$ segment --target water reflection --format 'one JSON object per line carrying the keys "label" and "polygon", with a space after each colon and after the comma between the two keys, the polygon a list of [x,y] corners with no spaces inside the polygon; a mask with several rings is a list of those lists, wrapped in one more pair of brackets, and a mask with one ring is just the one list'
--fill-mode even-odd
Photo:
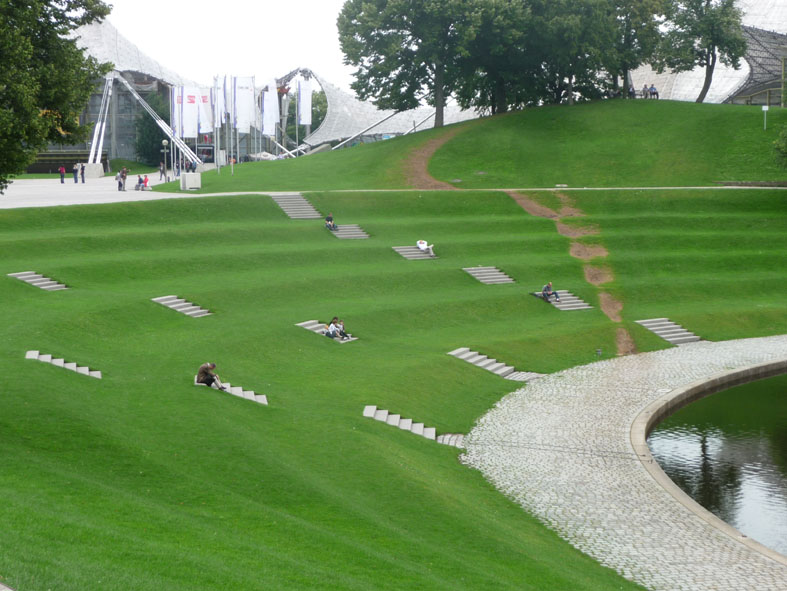
{"label": "water reflection", "polygon": [[782,553],[787,554],[787,431],[787,375],[727,390],[691,404],[660,424],[651,435],[648,442],[654,456],[668,476],[683,490],[704,507],[745,534]]}

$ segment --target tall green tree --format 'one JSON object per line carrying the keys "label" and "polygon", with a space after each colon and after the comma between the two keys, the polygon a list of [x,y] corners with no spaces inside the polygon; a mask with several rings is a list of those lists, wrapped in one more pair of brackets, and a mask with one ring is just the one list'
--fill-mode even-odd
{"label": "tall green tree", "polygon": [[[158,165],[161,160],[162,140],[166,138],[162,130],[146,110],[140,109],[135,121],[136,131],[135,147],[138,161],[152,166]],[[170,111],[169,101],[164,99],[160,94],[153,92],[143,97],[150,107],[161,117],[166,121],[170,120]]]}
{"label": "tall green tree", "polygon": [[644,63],[648,62],[655,52],[661,38],[659,27],[666,9],[666,0],[609,0],[611,4],[614,36],[613,44],[609,49],[605,63],[606,70],[614,76],[622,79],[623,86],[627,84],[629,73]]}
{"label": "tall green tree", "polygon": [[533,2],[535,16],[533,21],[536,44],[532,49],[542,55],[540,78],[541,92],[543,102],[573,104],[576,98],[588,99],[601,97],[604,89],[606,76],[602,73],[605,61],[614,42],[614,32],[610,0],[538,0]]}
{"label": "tall green tree", "polygon": [[699,66],[705,68],[705,77],[703,86],[696,100],[699,104],[704,101],[711,84],[715,67],[718,61],[736,69],[740,67],[740,59],[746,51],[746,44],[742,29],[741,12],[736,6],[735,0],[670,0],[667,12],[669,29],[664,36],[658,52],[655,64],[660,72],[667,68],[674,72],[687,71]]}
{"label": "tall green tree", "polygon": [[84,140],[90,128],[79,124],[79,115],[86,105],[97,80],[111,68],[85,55],[69,35],[75,28],[101,19],[109,13],[110,7],[99,0],[26,0],[0,0],[0,193],[7,187],[10,176],[21,173],[35,158],[36,153],[50,143],[74,143]]}
{"label": "tall green tree", "polygon": [[465,108],[474,107],[480,110],[490,110],[493,114],[506,112],[511,107],[521,106],[527,102],[527,89],[536,61],[530,58],[533,54],[527,51],[527,41],[532,32],[530,5],[521,0],[472,0],[465,5],[471,16],[466,20],[474,25],[463,38],[464,46],[459,52],[454,85],[458,103]]}
{"label": "tall green tree", "polygon": [[347,0],[337,20],[341,48],[345,56],[344,63],[356,67],[355,80],[351,85],[361,99],[373,98],[376,105],[382,108],[404,110],[415,108],[424,100],[436,108],[435,127],[443,126],[446,100],[453,90],[452,84],[458,56],[464,46],[464,40],[473,33],[471,20],[474,14],[467,10],[467,0]]}

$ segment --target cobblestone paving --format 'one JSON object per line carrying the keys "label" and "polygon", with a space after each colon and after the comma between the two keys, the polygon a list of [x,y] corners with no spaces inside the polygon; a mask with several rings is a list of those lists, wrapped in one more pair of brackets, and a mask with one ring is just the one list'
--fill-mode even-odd
{"label": "cobblestone paving", "polygon": [[787,568],[720,532],[687,509],[654,481],[640,462],[630,444],[630,425],[645,406],[673,389],[730,370],[787,357],[787,335],[734,341],[693,343],[673,349],[604,361],[546,376],[503,398],[476,426],[465,439],[466,453],[461,457],[465,463],[480,470],[489,481],[579,549],[629,579],[655,590],[784,591],[787,587]]}

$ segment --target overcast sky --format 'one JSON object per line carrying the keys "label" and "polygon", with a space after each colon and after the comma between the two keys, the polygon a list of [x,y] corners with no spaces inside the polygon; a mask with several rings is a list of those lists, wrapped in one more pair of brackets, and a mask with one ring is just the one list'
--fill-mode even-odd
{"label": "overcast sky", "polygon": [[114,7],[108,19],[120,33],[151,58],[184,77],[202,84],[211,84],[214,75],[226,73],[241,76],[256,76],[258,84],[273,77],[280,77],[296,67],[308,67],[332,83],[347,90],[352,79],[352,68],[343,65],[335,23],[345,0],[235,0],[174,2],[167,0],[107,0]]}

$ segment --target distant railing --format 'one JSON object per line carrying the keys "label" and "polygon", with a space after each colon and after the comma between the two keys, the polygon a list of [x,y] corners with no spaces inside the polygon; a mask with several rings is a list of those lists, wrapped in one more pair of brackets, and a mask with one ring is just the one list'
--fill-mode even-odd
{"label": "distant railing", "polygon": [[771,105],[784,107],[783,94],[782,89],[778,87],[765,89],[749,95],[739,95],[734,97],[732,102],[738,104],[743,104],[750,105],[754,104],[771,106]]}

